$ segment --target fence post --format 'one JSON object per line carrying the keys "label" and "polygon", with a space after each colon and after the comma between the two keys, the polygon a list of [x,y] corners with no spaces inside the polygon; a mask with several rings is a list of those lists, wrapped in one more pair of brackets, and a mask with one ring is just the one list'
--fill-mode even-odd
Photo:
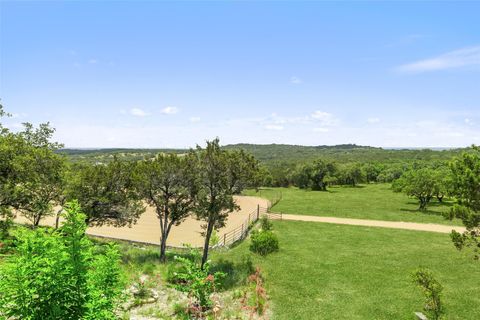
{"label": "fence post", "polygon": [[226,232],[224,235],[224,246],[226,246]]}
{"label": "fence post", "polygon": [[257,221],[259,219],[260,207],[259,203],[258,205],[257,203]]}

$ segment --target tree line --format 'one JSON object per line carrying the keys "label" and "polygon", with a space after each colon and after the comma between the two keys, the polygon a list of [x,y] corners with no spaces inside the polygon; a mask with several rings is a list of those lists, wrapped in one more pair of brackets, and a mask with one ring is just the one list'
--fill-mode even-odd
{"label": "tree line", "polygon": [[[153,158],[137,161],[123,161],[116,158],[106,164],[76,163],[68,162],[66,157],[58,152],[62,145],[51,141],[54,130],[48,123],[35,127],[27,122],[21,131],[14,133],[0,124],[0,213],[3,228],[7,228],[15,214],[22,214],[36,228],[45,217],[55,215],[58,223],[66,203],[76,200],[85,216],[85,222],[90,226],[112,225],[117,227],[135,224],[145,210],[146,203],[154,207],[158,219],[161,232],[160,245],[160,259],[165,262],[166,245],[172,226],[181,224],[187,217],[193,216],[204,222],[204,233],[205,240],[202,259],[202,266],[207,262],[210,240],[214,231],[224,226],[230,213],[239,208],[232,197],[246,188],[256,188],[262,183],[264,174],[258,161],[251,155],[241,150],[224,150],[220,148],[219,140],[208,141],[205,149],[199,146],[183,154],[158,154]],[[0,117],[9,116],[0,105]]]}

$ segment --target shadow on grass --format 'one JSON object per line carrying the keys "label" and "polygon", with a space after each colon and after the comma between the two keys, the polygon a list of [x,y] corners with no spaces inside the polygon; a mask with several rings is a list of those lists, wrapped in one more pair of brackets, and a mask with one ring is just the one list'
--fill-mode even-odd
{"label": "shadow on grass", "polygon": [[252,260],[249,256],[244,256],[240,262],[235,262],[221,258],[221,259],[213,263],[210,270],[213,273],[218,272],[222,272],[226,274],[226,277],[221,281],[220,286],[220,290],[227,290],[232,288],[240,284],[243,284],[247,277],[255,271]]}
{"label": "shadow on grass", "polygon": [[403,209],[399,209],[404,212],[419,213],[427,215],[430,215],[444,217],[445,212],[437,211],[435,211],[431,209],[423,210],[424,211],[417,209],[411,209],[401,208]]}

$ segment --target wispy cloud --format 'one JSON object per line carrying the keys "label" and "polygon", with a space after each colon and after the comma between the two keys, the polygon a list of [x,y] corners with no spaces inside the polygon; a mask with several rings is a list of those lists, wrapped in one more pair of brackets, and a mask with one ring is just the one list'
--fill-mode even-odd
{"label": "wispy cloud", "polygon": [[98,62],[98,60],[93,58],[92,58],[88,60],[88,63],[91,64],[97,64]]}
{"label": "wispy cloud", "polygon": [[380,122],[381,121],[380,118],[376,117],[370,117],[372,118],[368,118],[367,121],[370,124],[375,124]]}
{"label": "wispy cloud", "polygon": [[201,120],[200,117],[190,117],[189,121],[193,123],[196,123],[200,121]]}
{"label": "wispy cloud", "polygon": [[300,79],[300,78],[296,76],[292,76],[290,79],[290,83],[295,84],[299,84],[303,83],[302,79]]}
{"label": "wispy cloud", "polygon": [[322,126],[333,126],[337,124],[338,120],[333,114],[326,112],[318,110],[315,110],[310,116],[313,120],[317,122]]}
{"label": "wispy cloud", "polygon": [[420,73],[425,72],[445,70],[449,69],[473,66],[480,66],[480,46],[474,46],[453,51],[431,58],[410,63],[397,67],[395,71],[402,73]]}
{"label": "wispy cloud", "polygon": [[148,113],[143,110],[139,108],[131,108],[133,109],[129,109],[131,110],[129,111],[131,115],[138,117],[144,117],[148,115]]}
{"label": "wispy cloud", "polygon": [[163,114],[170,115],[178,113],[178,111],[179,111],[177,107],[169,106],[168,106],[161,110],[162,115]]}
{"label": "wispy cloud", "polygon": [[316,128],[313,128],[314,133],[315,132],[319,132],[324,133],[331,131],[328,128],[320,127]]}
{"label": "wispy cloud", "polygon": [[277,130],[277,131],[285,129],[284,128],[284,126],[280,125],[279,125],[270,124],[265,126],[265,129],[270,130]]}

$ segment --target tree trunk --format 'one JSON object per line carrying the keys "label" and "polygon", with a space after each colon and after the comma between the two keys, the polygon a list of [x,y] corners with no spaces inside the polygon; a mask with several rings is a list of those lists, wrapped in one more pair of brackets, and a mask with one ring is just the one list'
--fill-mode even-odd
{"label": "tree trunk", "polygon": [[437,195],[437,198],[440,203],[444,202],[443,201],[444,195]]}
{"label": "tree trunk", "polygon": [[41,214],[36,214],[35,216],[34,214],[33,224],[34,228],[38,227],[39,224],[41,219]]}
{"label": "tree trunk", "polygon": [[202,259],[201,266],[202,271],[208,258],[208,254],[210,241],[211,235],[213,231],[213,226],[214,224],[212,220],[210,219],[209,219],[207,227],[205,240]]}
{"label": "tree trunk", "polygon": [[170,223],[164,230],[161,236],[160,256],[160,261],[163,263],[167,262],[166,261],[166,242],[168,238],[168,236],[172,226],[172,223]]}

